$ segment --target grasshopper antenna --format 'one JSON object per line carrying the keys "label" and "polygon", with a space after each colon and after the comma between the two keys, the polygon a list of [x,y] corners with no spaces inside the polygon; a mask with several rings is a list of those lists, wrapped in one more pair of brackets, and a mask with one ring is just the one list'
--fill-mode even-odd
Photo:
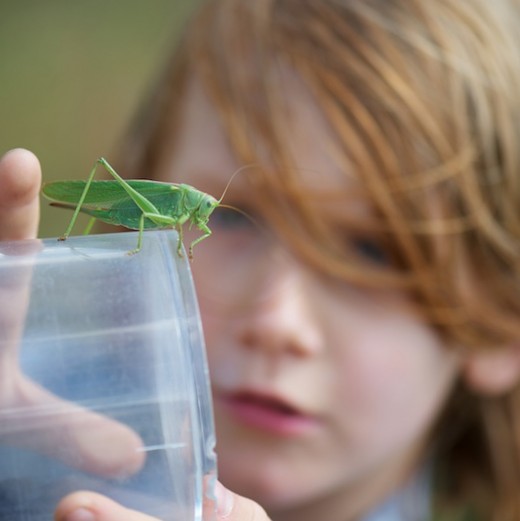
{"label": "grasshopper antenna", "polygon": [[258,220],[255,219],[255,218],[245,211],[237,207],[225,204],[219,204],[219,208],[224,208],[235,211],[240,214],[242,215],[255,225],[260,228],[260,224]]}
{"label": "grasshopper antenna", "polygon": [[[219,206],[220,204],[224,198],[231,184],[231,183],[238,174],[244,170],[259,165],[253,164],[249,164],[241,167],[234,172],[228,181],[221,196],[218,200]],[[230,207],[228,207],[228,208],[236,210],[240,212],[240,210],[236,208]]]}

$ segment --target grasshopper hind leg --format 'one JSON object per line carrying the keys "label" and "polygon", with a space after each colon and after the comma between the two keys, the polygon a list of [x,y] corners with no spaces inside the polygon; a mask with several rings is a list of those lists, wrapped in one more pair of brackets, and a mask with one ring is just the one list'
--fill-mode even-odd
{"label": "grasshopper hind leg", "polygon": [[142,214],[139,221],[138,237],[137,242],[136,248],[127,252],[127,255],[134,255],[138,253],[142,248],[142,244],[144,229],[144,224],[145,216],[146,215]]}
{"label": "grasshopper hind leg", "polygon": [[64,241],[68,238],[71,233],[80,211],[91,185],[96,173],[97,168],[100,163],[99,159],[94,165],[85,184],[85,186],[77,204],[70,222],[64,234],[57,239],[60,241]]}

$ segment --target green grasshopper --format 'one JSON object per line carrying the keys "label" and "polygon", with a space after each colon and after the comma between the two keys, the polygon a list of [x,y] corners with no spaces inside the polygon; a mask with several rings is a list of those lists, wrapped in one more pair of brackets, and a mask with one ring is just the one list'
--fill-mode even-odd
{"label": "green grasshopper", "polygon": [[[227,188],[219,200],[186,184],[177,184],[138,179],[124,181],[104,158],[99,158],[95,163],[86,181],[76,180],[48,182],[42,188],[43,195],[52,201],[50,205],[74,210],[69,226],[59,240],[66,240],[72,230],[80,211],[93,217],[84,233],[88,233],[96,219],[112,224],[139,231],[136,248],[129,253],[138,253],[142,246],[142,237],[145,229],[175,228],[178,233],[177,253],[182,257],[183,233],[183,225],[188,222],[198,228],[203,233],[189,245],[189,258],[192,259],[194,246],[212,234],[208,224],[211,214],[221,203]],[[94,180],[97,169],[101,165],[115,180]]]}

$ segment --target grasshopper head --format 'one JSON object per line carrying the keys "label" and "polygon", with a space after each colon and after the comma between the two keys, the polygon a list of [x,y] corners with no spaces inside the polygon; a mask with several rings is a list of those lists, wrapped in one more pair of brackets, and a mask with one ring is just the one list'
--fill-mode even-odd
{"label": "grasshopper head", "polygon": [[220,203],[219,201],[212,196],[208,194],[203,194],[198,209],[198,221],[208,222],[210,216],[215,209]]}

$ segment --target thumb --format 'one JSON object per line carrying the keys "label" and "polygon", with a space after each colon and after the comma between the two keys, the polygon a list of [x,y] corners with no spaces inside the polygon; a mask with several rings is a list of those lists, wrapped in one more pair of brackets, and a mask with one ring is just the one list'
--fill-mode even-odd
{"label": "thumb", "polygon": [[41,169],[38,159],[29,151],[22,149],[14,149],[0,157],[0,240],[7,240],[23,239],[35,237],[37,232],[39,217],[39,200],[38,196],[41,179]]}
{"label": "thumb", "polygon": [[271,521],[264,509],[254,501],[234,493],[227,489],[218,481],[215,486],[215,492],[217,500],[217,521]]}

